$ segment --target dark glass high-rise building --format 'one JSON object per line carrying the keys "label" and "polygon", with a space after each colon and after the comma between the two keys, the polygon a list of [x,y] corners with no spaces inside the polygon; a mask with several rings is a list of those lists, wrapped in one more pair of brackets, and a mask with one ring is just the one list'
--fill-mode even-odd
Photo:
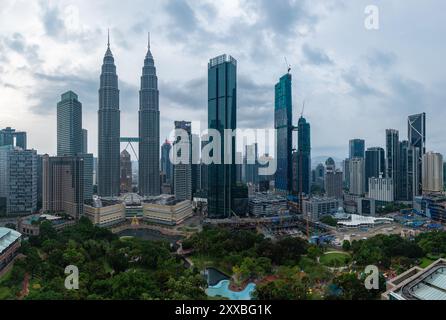
{"label": "dark glass high-rise building", "polygon": [[399,198],[397,200],[409,201],[413,201],[415,196],[420,195],[418,191],[419,179],[418,171],[419,169],[417,160],[420,153],[418,148],[410,145],[408,140],[400,142],[400,176],[398,184],[399,191],[398,194]]}
{"label": "dark glass high-rise building", "polygon": [[161,172],[165,175],[166,181],[167,184],[171,184],[172,180],[173,173],[173,169],[169,154],[172,146],[168,140],[167,139],[161,147]]}
{"label": "dark glass high-rise building", "polygon": [[280,78],[279,82],[275,86],[275,121],[276,137],[277,159],[277,168],[275,176],[275,189],[280,193],[287,194],[292,191],[292,133],[293,129],[292,124],[292,76],[288,73]]}
{"label": "dark glass high-rise building", "polygon": [[399,194],[400,188],[399,184],[400,172],[400,157],[399,134],[398,130],[392,129],[387,129],[386,132],[386,168],[387,172],[386,177],[393,179],[394,193],[394,198],[399,200]]}
{"label": "dark glass high-rise building", "polygon": [[139,194],[145,196],[155,196],[160,194],[160,121],[159,102],[158,79],[156,73],[156,69],[153,56],[150,49],[150,38],[149,40],[147,53],[144,60],[144,65],[142,71],[140,92],[139,126]]}
{"label": "dark glass high-rise building", "polygon": [[418,171],[418,187],[417,194],[422,194],[422,160],[423,156],[426,152],[426,115],[427,114],[423,113],[408,116],[408,139],[410,146],[418,148],[419,152],[419,158],[417,159]]}
{"label": "dark glass high-rise building", "polygon": [[116,68],[110,47],[110,43],[108,40],[108,46],[103,60],[102,71],[100,77],[99,100],[98,123],[98,194],[103,197],[118,196],[120,192],[120,119],[119,100],[118,77],[116,73]]}
{"label": "dark glass high-rise building", "polygon": [[383,148],[377,147],[368,148],[365,153],[365,188],[367,193],[369,190],[369,178],[374,178],[385,177],[386,173],[385,164],[385,152]]}
{"label": "dark glass high-rise building", "polygon": [[26,151],[27,147],[27,136],[26,132],[20,132],[10,127],[7,127],[7,128],[0,130],[0,146],[7,146],[9,145],[19,147]]}
{"label": "dark glass high-rise building", "polygon": [[61,95],[61,100],[57,105],[57,156],[75,156],[83,153],[83,142],[82,119],[82,104],[79,102],[77,94],[72,91],[68,91]]}
{"label": "dark glass high-rise building", "polygon": [[298,139],[297,162],[297,189],[298,193],[310,194],[311,170],[311,146],[310,125],[304,117],[300,117],[298,124]]}
{"label": "dark glass high-rise building", "polygon": [[224,160],[225,156],[224,147],[226,143],[224,135],[224,129],[236,130],[237,94],[237,61],[230,56],[222,55],[215,58],[211,59],[208,65],[208,128],[218,130],[221,136],[221,164],[212,164],[208,165],[208,218],[225,218],[230,216],[233,212],[232,191],[236,185],[235,146],[235,137],[232,137],[231,164],[225,163]]}
{"label": "dark glass high-rise building", "polygon": [[365,154],[365,140],[359,139],[353,139],[349,141],[349,157],[350,159],[355,158],[364,158]]}

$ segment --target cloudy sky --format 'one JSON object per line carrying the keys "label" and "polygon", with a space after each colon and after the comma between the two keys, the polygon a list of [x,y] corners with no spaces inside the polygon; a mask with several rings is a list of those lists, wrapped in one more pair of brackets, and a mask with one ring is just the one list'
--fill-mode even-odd
{"label": "cloudy sky", "polygon": [[[97,153],[97,115],[100,66],[106,49],[107,27],[111,34],[111,45],[118,71],[121,94],[121,136],[137,136],[137,129],[139,79],[147,44],[147,32],[151,31],[152,47],[159,79],[162,140],[168,135],[175,120],[207,121],[207,63],[210,58],[227,52],[238,60],[238,126],[246,128],[273,127],[274,85],[286,71],[285,56],[292,66],[294,117],[295,123],[301,111],[302,101],[306,101],[305,116],[311,124],[313,156],[332,156],[343,159],[348,154],[348,139],[365,138],[367,147],[384,146],[386,128],[399,129],[402,140],[407,138],[407,115],[426,111],[428,149],[446,154],[445,102],[446,98],[445,60],[446,52],[444,13],[446,2],[438,0],[300,0],[226,0],[222,1],[206,0],[78,0],[74,1],[0,0],[0,127],[10,126],[28,132],[28,145],[42,153],[54,154],[56,150],[56,104],[65,90],[75,90],[83,105],[83,126],[89,130],[89,152]],[[365,9],[369,4],[379,7],[379,30],[365,29]]]}

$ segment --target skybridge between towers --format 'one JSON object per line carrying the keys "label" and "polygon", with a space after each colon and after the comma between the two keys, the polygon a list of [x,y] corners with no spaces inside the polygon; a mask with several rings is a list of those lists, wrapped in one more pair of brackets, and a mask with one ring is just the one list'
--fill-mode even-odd
{"label": "skybridge between towers", "polygon": [[136,159],[139,161],[138,155],[135,150],[132,143],[138,143],[140,142],[140,138],[136,137],[120,137],[120,143],[126,143],[126,148],[125,146],[124,150],[127,150],[129,146],[130,146]]}

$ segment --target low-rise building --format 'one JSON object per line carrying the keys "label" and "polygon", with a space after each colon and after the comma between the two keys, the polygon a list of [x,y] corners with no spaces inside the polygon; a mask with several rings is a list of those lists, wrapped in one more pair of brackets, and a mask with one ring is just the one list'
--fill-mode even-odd
{"label": "low-rise building", "polygon": [[311,220],[315,221],[319,219],[323,215],[329,214],[333,214],[337,212],[338,208],[342,206],[342,201],[333,197],[332,198],[324,197],[314,197],[303,200],[303,213],[308,216],[309,216]]}
{"label": "low-rise building", "polygon": [[21,244],[21,234],[14,230],[6,228],[0,227],[0,272],[14,259],[17,254],[19,248]]}
{"label": "low-rise building", "polygon": [[38,236],[40,233],[40,226],[43,221],[48,221],[52,224],[53,228],[57,231],[61,230],[66,227],[73,225],[76,223],[74,219],[66,219],[62,217],[53,215],[43,214],[35,214],[37,215],[32,215],[21,218],[18,222],[18,229],[23,235],[30,236]]}
{"label": "low-rise building", "polygon": [[124,203],[120,201],[111,200],[107,200],[101,199],[97,197],[91,200],[87,200],[84,205],[84,215],[89,218],[92,223],[97,226],[102,227],[107,227],[119,223],[123,222],[126,218],[126,207]]}
{"label": "low-rise building", "polygon": [[180,224],[189,218],[193,216],[192,203],[190,200],[180,200],[176,199],[174,195],[162,195],[150,200],[145,200],[142,204],[143,212],[143,216],[146,221],[156,223],[168,225],[176,225]]}
{"label": "low-rise building", "polygon": [[250,196],[249,201],[249,214],[253,216],[269,216],[276,215],[287,209],[287,199],[280,195],[264,192],[266,193],[254,193],[254,195]]}
{"label": "low-rise building", "polygon": [[439,259],[424,269],[417,266],[410,269],[387,282],[387,291],[380,296],[385,300],[446,300],[446,259]]}

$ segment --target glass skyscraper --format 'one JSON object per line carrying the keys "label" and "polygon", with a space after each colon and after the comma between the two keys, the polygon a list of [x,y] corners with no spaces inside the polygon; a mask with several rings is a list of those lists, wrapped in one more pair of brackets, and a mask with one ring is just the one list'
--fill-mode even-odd
{"label": "glass skyscraper", "polygon": [[349,157],[350,159],[355,158],[364,158],[365,154],[365,140],[359,139],[351,139],[349,143]]}
{"label": "glass skyscraper", "polygon": [[399,134],[398,130],[392,129],[386,129],[386,156],[387,154],[386,167],[387,171],[386,178],[393,178],[394,194],[394,198],[399,200],[400,194],[399,195],[400,188],[399,184],[400,170],[400,157]]}
{"label": "glass skyscraper", "polygon": [[10,127],[7,127],[7,128],[0,130],[0,146],[5,146],[9,145],[19,147],[26,151],[27,147],[27,136],[26,132],[20,132]]}
{"label": "glass skyscraper", "polygon": [[310,194],[311,170],[311,148],[310,125],[306,120],[306,119],[301,116],[298,122],[298,140],[297,163],[297,191],[308,195]]}
{"label": "glass skyscraper", "polygon": [[418,181],[417,194],[422,194],[422,160],[423,156],[426,152],[426,115],[427,114],[423,113],[408,116],[408,139],[410,146],[418,148],[419,152],[419,158],[417,159],[418,171]]}
{"label": "glass skyscraper", "polygon": [[237,92],[237,61],[229,55],[222,55],[215,58],[211,59],[208,65],[208,127],[219,131],[221,136],[220,152],[221,156],[221,164],[212,164],[208,165],[208,218],[228,218],[233,212],[232,192],[236,184],[235,147],[235,137],[232,138],[232,143],[231,164],[227,164],[223,162],[225,157],[224,146],[229,142],[225,140],[224,133],[224,129],[236,130]]}
{"label": "glass skyscraper", "polygon": [[57,105],[57,156],[74,156],[83,153],[83,141],[82,118],[82,105],[78,99],[78,95],[72,91],[68,91],[61,95],[61,100]]}
{"label": "glass skyscraper", "polygon": [[173,173],[173,169],[169,154],[170,154],[171,147],[172,147],[170,143],[167,139],[161,147],[161,170],[165,175],[166,181],[164,181],[168,184],[171,184],[172,180]]}
{"label": "glass skyscraper", "polygon": [[275,189],[280,193],[287,194],[292,191],[292,133],[293,129],[292,124],[292,76],[288,73],[280,78],[279,82],[275,86],[275,126],[276,132],[277,168],[275,176]]}
{"label": "glass skyscraper", "polygon": [[156,69],[150,47],[150,39],[149,39],[147,52],[144,61],[144,65],[142,71],[141,82],[141,86],[139,94],[140,99],[139,120],[139,182],[139,193],[143,196],[155,196],[160,194],[160,121],[159,102],[158,79],[156,73]]}
{"label": "glass skyscraper", "polygon": [[365,189],[367,193],[369,190],[369,178],[376,178],[385,177],[386,172],[385,171],[385,152],[383,148],[377,147],[372,148],[368,148],[365,153]]}
{"label": "glass skyscraper", "polygon": [[119,100],[118,77],[116,73],[116,68],[111,50],[109,41],[103,61],[102,70],[100,77],[99,100],[98,123],[98,194],[103,197],[118,196],[120,191],[120,119]]}

